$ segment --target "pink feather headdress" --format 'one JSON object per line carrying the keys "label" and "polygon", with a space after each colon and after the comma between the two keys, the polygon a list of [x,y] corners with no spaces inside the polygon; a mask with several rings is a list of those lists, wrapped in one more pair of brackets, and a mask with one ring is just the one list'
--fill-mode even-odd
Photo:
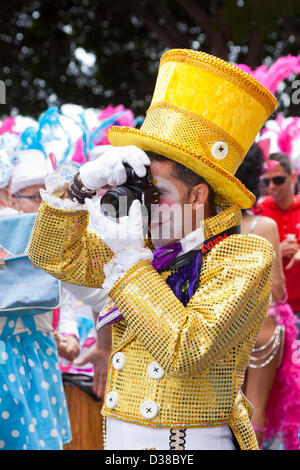
{"label": "pink feather headdress", "polygon": [[[269,120],[256,140],[263,153],[265,165],[263,171],[270,171],[279,163],[268,159],[269,155],[273,153],[281,152],[289,155],[293,167],[296,172],[300,173],[300,118],[296,117],[286,118],[282,115],[278,115],[275,120]],[[238,67],[251,75],[261,83],[273,93],[276,93],[281,82],[291,77],[291,74],[300,74],[300,55],[295,56],[289,55],[278,58],[268,69],[264,64],[253,70],[248,66],[244,64],[237,64]]]}
{"label": "pink feather headdress", "polygon": [[289,55],[278,58],[268,69],[264,64],[255,69],[252,69],[248,66],[244,64],[237,64],[237,68],[238,67],[251,75],[267,88],[273,93],[276,93],[278,87],[282,81],[289,78],[293,73],[298,74],[300,73],[300,55],[296,56]]}
{"label": "pink feather headdress", "polygon": [[[110,127],[114,125],[127,126],[131,127],[134,126],[134,117],[133,113],[130,109],[126,109],[122,104],[115,107],[113,105],[109,105],[99,112],[98,119],[99,123],[97,126],[87,130],[87,134],[79,138],[76,143],[72,161],[76,161],[77,163],[82,164],[86,161],[88,157],[85,150],[85,144],[88,144],[90,147],[109,144],[107,137],[107,133]],[[90,141],[88,142],[84,142],[84,138]]]}
{"label": "pink feather headdress", "polygon": [[269,171],[279,164],[278,162],[267,159],[270,154],[279,152],[287,154],[290,158],[294,170],[298,173],[300,172],[300,117],[292,117],[286,118],[280,114],[273,120],[268,120],[258,139],[258,144],[263,153],[265,164],[264,171]]}

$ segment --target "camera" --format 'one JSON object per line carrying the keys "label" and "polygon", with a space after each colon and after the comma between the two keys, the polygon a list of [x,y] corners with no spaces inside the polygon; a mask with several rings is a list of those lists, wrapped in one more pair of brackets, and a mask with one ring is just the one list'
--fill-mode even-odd
{"label": "camera", "polygon": [[102,197],[100,203],[101,209],[104,214],[112,218],[119,218],[128,215],[130,206],[135,199],[137,199],[141,202],[143,214],[148,215],[148,223],[150,223],[151,213],[151,205],[159,203],[159,194],[157,189],[153,183],[153,179],[149,167],[147,167],[147,172],[145,177],[138,177],[130,165],[124,164],[127,176],[126,183],[123,185],[118,186],[107,191]]}

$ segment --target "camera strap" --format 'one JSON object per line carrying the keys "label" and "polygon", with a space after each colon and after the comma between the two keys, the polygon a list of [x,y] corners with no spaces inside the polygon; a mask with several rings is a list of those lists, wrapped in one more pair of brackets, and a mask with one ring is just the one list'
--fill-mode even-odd
{"label": "camera strap", "polygon": [[164,270],[168,270],[181,268],[192,261],[192,260],[197,253],[201,253],[201,255],[205,255],[209,253],[216,245],[225,239],[234,234],[240,234],[241,230],[240,225],[236,225],[219,233],[208,239],[203,242],[194,249],[188,252],[176,257]]}

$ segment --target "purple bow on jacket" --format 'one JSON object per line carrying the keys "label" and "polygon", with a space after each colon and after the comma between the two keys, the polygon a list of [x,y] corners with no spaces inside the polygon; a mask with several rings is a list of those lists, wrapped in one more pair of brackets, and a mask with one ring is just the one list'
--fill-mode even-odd
{"label": "purple bow on jacket", "polygon": [[[172,290],[174,294],[185,307],[192,296],[193,296],[199,285],[199,279],[202,266],[202,257],[200,252],[195,254],[195,255],[191,261],[167,277],[166,282]],[[181,243],[179,242],[170,245],[160,247],[153,252],[154,257],[151,265],[159,272],[165,271],[173,260],[175,259],[182,249]],[[99,316],[98,322],[101,322],[101,327],[105,325],[115,323],[122,318],[122,314],[116,316],[117,305],[104,314]]]}

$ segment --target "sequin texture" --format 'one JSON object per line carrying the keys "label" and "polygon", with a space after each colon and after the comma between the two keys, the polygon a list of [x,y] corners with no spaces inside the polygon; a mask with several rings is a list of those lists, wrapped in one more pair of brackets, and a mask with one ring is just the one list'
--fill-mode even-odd
{"label": "sequin texture", "polygon": [[[185,308],[174,295],[164,280],[170,273],[158,274],[149,262],[141,261],[128,270],[114,285],[109,294],[115,302],[123,316],[123,320],[113,326],[113,355],[120,350],[126,357],[126,364],[120,371],[114,368],[110,359],[106,392],[117,392],[118,400],[113,410],[103,405],[102,414],[133,423],[156,428],[184,429],[190,427],[230,425],[242,449],[257,449],[255,434],[250,423],[251,407],[240,392],[245,372],[254,343],[269,306],[272,268],[274,253],[270,243],[260,237],[248,235],[232,235],[215,246],[208,254],[204,255],[199,287]],[[96,234],[87,230],[88,217],[86,212],[65,212],[43,204],[37,217],[29,248],[29,256],[34,263],[64,281],[99,288],[103,281],[103,265],[111,258],[112,253]],[[237,206],[230,206],[218,215],[202,222],[205,236],[211,236],[236,224],[241,217]],[[147,401],[153,401],[158,406],[158,413],[152,420],[146,420],[140,413],[141,404]],[[159,380],[149,377],[148,366],[155,360],[165,373]]]}

